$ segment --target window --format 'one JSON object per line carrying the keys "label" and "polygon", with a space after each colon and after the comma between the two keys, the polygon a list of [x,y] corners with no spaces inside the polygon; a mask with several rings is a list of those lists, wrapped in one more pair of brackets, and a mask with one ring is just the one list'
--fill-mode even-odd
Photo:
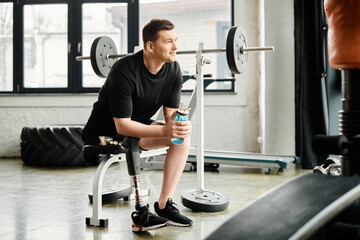
{"label": "window", "polygon": [[[82,41],[84,54],[90,54],[91,45],[94,40],[95,39],[100,36],[108,36],[114,41],[119,53],[127,53],[128,43],[127,37],[128,35],[127,25],[128,27],[127,4],[125,3],[87,3],[82,5]],[[94,73],[90,61],[83,62],[83,67],[82,71],[83,75],[83,87],[101,87],[105,79],[99,79]]]}
{"label": "window", "polygon": [[67,4],[44,4],[40,5],[24,5],[24,39],[23,43],[24,75],[24,88],[67,88],[68,86],[68,38],[68,8]]}
{"label": "window", "polygon": [[[232,17],[231,8],[233,0],[201,0],[197,1],[187,0],[54,0],[24,0],[18,1],[0,0],[0,93],[64,93],[97,92],[105,80],[95,76],[90,61],[75,62],[76,56],[89,56],[92,42],[99,36],[109,36],[114,40],[118,53],[133,52],[135,46],[142,46],[140,33],[143,26],[152,18],[167,18],[174,22],[178,36],[179,50],[198,49],[198,42],[205,42],[205,48],[225,48],[226,33],[232,24]],[[206,80],[209,85],[206,90],[225,91],[234,91],[234,82],[226,64],[225,53],[205,55],[213,62],[208,66],[204,67],[204,73],[212,76]],[[195,55],[179,55],[178,60],[184,72],[190,76],[195,73]],[[185,83],[186,88],[192,89],[192,79]]]}
{"label": "window", "polygon": [[4,92],[13,90],[13,4],[5,2],[0,2],[0,91],[4,91]]}
{"label": "window", "polygon": [[[200,0],[196,1],[190,0],[140,0],[140,27],[142,27],[153,18],[163,18],[168,19],[174,23],[176,32],[178,36],[178,46],[179,50],[197,50],[200,42],[204,42],[204,48],[209,49],[222,48],[226,48],[226,38],[228,30],[232,24],[231,9],[231,1],[227,0]],[[233,79],[230,71],[227,66],[225,53],[204,54],[206,58],[211,60],[211,64],[204,66],[203,73],[209,76],[205,80],[205,85],[209,84],[206,89],[207,90],[233,91]],[[196,64],[194,55],[178,55],[176,60],[180,63],[183,73],[192,75],[195,74],[195,68]],[[184,83],[184,89],[193,89],[195,84],[195,80],[190,80]],[[215,81],[217,79],[220,81]]]}

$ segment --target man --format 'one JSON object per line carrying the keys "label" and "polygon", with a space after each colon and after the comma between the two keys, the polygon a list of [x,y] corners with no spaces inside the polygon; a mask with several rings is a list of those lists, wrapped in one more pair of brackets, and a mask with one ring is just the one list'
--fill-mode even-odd
{"label": "man", "polygon": [[[153,205],[157,216],[149,211],[148,205],[139,210],[132,213],[133,231],[145,231],[165,226],[169,224],[179,226],[192,226],[192,220],[180,214],[172,201],[173,196],[187,159],[190,143],[191,125],[190,121],[174,121],[174,117],[179,106],[181,89],[183,80],[179,64],[176,62],[177,36],[174,30],[174,25],[170,21],[162,19],[153,19],[142,29],[144,49],[135,54],[122,58],[114,64],[105,83],[100,91],[98,100],[94,105],[91,115],[83,131],[83,137],[85,144],[95,144],[99,142],[98,136],[108,136],[120,141],[126,136],[141,138],[139,144],[142,149],[150,149],[169,146],[164,164],[163,175],[163,181],[159,201]],[[158,110],[163,105],[165,125],[149,120]],[[171,142],[171,138],[184,138],[184,142],[180,146]]]}

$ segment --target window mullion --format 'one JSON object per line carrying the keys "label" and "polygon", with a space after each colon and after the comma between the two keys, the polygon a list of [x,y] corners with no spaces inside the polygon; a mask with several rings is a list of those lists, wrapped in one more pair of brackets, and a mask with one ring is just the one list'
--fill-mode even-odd
{"label": "window mullion", "polygon": [[18,0],[14,8],[14,51],[13,69],[14,73],[13,75],[14,77],[13,92],[20,93],[23,91],[23,60],[22,62],[23,56],[23,6]]}

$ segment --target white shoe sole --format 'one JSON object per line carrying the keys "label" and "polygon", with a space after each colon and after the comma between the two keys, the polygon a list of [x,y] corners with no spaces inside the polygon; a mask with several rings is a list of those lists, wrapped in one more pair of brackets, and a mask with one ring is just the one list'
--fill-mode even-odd
{"label": "white shoe sole", "polygon": [[192,225],[192,223],[190,224],[185,224],[174,222],[170,220],[168,222],[169,225],[183,227],[187,227]]}
{"label": "white shoe sole", "polygon": [[168,226],[167,225],[167,223],[160,224],[146,227],[140,226],[133,223],[132,226],[132,231],[135,232],[141,232],[153,230],[160,228]]}

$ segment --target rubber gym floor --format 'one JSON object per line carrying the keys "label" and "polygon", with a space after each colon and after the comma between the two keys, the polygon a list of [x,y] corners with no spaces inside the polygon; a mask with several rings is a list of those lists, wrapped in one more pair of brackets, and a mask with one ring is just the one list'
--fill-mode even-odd
{"label": "rubber gym floor", "polygon": [[[273,172],[264,175],[262,168],[250,168],[220,164],[218,171],[205,171],[205,189],[220,192],[227,196],[230,200],[228,209],[222,212],[209,213],[203,212],[194,212],[182,205],[180,198],[183,191],[197,188],[197,177],[196,172],[184,172],[181,178],[173,200],[177,203],[181,212],[193,220],[193,226],[187,228],[170,226],[157,230],[141,233],[132,233],[130,213],[134,210],[134,201],[127,201],[119,200],[111,204],[103,205],[102,217],[109,219],[109,226],[105,228],[87,227],[84,218],[92,216],[92,206],[89,202],[87,194],[92,188],[92,181],[97,167],[65,168],[41,168],[25,166],[20,159],[10,159],[2,158],[0,162],[0,187],[2,191],[0,198],[0,239],[49,239],[53,240],[60,239],[80,240],[85,239],[103,240],[110,239],[176,239],[197,240],[206,238],[213,231],[252,201],[268,190],[298,175],[311,172],[307,170],[301,170],[298,166],[292,165],[279,174]],[[150,195],[142,198],[144,202],[149,204],[153,212],[153,204],[159,196],[162,177],[162,170],[143,170],[140,176],[141,189],[150,189]],[[104,180],[104,188],[118,184],[130,182],[125,163],[115,164],[108,170]]]}

